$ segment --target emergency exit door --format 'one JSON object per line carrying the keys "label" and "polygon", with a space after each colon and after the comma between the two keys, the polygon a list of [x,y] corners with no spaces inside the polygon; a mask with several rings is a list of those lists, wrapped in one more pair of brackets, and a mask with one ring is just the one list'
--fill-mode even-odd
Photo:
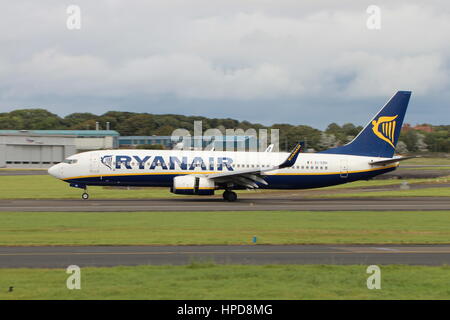
{"label": "emergency exit door", "polygon": [[348,176],[348,160],[345,159],[340,161],[340,177],[343,178],[347,178]]}

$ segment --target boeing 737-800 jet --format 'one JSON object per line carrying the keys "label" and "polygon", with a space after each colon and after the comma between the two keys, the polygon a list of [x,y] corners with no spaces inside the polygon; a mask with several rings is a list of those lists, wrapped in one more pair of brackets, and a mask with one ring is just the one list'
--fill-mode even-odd
{"label": "boeing 737-800 jet", "polygon": [[367,180],[384,173],[395,170],[401,161],[409,157],[394,157],[394,153],[411,93],[410,91],[398,91],[354,139],[348,144],[317,153],[300,153],[300,143],[290,153],[258,152],[198,151],[168,150],[105,150],[85,152],[68,157],[64,162],[52,166],[48,171],[51,175],[68,183],[73,187],[84,189],[82,199],[88,199],[87,186],[146,186],[169,187],[174,194],[195,195],[213,195],[216,190],[224,190],[223,199],[234,202],[238,197],[233,190],[262,188],[269,189],[301,189],[325,187],[360,180]]}

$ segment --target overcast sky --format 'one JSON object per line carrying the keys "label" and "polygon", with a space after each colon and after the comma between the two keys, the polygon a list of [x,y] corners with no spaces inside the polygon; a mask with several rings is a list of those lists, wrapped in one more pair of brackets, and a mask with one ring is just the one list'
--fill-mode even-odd
{"label": "overcast sky", "polygon": [[[55,0],[25,1],[3,1],[0,13],[0,112],[23,108],[44,108],[63,116],[73,112],[89,112],[100,114],[110,110],[226,117],[268,124],[278,123],[305,124],[323,129],[330,122],[365,124],[397,90],[412,90],[413,94],[405,122],[413,123],[450,124],[450,1],[375,1],[221,0],[161,1],[123,0],[69,1]],[[365,11],[370,4],[381,8],[381,30],[369,30],[365,24],[370,15]],[[81,30],[68,30],[66,23],[70,15],[66,12],[69,5],[78,5],[81,10]]]}

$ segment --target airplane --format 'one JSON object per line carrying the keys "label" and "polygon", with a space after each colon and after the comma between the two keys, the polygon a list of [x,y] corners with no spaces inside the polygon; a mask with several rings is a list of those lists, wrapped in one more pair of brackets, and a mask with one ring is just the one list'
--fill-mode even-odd
{"label": "airplane", "polygon": [[300,153],[302,144],[297,144],[291,153],[281,152],[241,152],[219,151],[163,150],[103,150],[84,152],[70,156],[65,161],[55,165],[48,169],[49,174],[68,183],[72,187],[84,189],[82,199],[88,199],[87,186],[96,186],[169,187],[172,193],[186,195],[212,195],[218,190],[223,190],[223,200],[236,201],[238,196],[234,190],[249,189],[304,189],[326,187],[361,180],[368,180],[381,174],[395,170],[401,161],[412,157],[393,156],[412,91],[398,91],[391,98],[352,141],[345,145],[314,153]]}

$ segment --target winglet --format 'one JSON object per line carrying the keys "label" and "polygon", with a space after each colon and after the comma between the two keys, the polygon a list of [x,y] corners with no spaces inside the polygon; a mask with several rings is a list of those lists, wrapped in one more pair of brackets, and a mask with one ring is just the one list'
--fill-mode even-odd
{"label": "winglet", "polygon": [[301,145],[299,142],[294,148],[291,153],[283,163],[278,166],[278,169],[287,168],[285,167],[290,167],[295,164],[296,161],[301,149]]}

